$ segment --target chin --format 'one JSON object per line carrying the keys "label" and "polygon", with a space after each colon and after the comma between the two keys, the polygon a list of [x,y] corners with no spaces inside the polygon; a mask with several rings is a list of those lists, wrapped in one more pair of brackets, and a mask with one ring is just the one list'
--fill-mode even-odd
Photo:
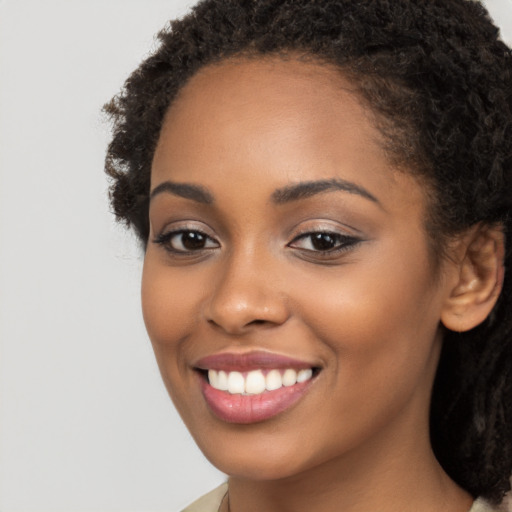
{"label": "chin", "polygon": [[[209,462],[222,472],[231,477],[254,481],[268,481],[285,479],[301,473],[310,469],[318,464],[318,456],[301,440],[288,439],[284,441],[281,436],[266,435],[256,428],[253,436],[250,436],[246,425],[243,432],[233,429],[230,433],[214,439],[210,437],[200,439],[196,437],[196,442]],[[298,449],[301,445],[305,449]]]}
{"label": "chin", "polygon": [[207,457],[214,466],[221,471],[231,477],[243,480],[260,481],[275,481],[285,479],[293,476],[307,469],[306,467],[298,467],[289,460],[280,456],[276,456],[272,454],[258,452],[250,454],[231,453],[225,456],[219,456]]}

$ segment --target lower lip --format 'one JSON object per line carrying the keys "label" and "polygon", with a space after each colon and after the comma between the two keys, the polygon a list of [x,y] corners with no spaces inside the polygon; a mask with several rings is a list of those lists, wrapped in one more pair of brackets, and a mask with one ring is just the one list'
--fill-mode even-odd
{"label": "lower lip", "polygon": [[210,409],[217,417],[226,422],[231,423],[247,424],[265,421],[292,407],[295,403],[299,401],[308,389],[312,382],[311,379],[305,382],[296,384],[288,387],[284,386],[274,391],[266,391],[257,395],[249,395],[233,394],[213,388],[206,380],[201,379],[202,385],[202,392],[207,404]]}

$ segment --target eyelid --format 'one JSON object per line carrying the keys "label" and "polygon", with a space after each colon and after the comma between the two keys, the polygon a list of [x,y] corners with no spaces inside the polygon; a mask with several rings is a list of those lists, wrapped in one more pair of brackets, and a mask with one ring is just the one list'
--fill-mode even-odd
{"label": "eyelid", "polygon": [[[152,242],[160,246],[168,252],[176,256],[180,256],[184,257],[188,256],[201,254],[221,247],[221,244],[216,236],[210,233],[211,229],[203,223],[192,222],[188,221],[182,221],[166,225],[157,235],[153,237]],[[198,233],[206,239],[206,240],[215,244],[214,246],[205,247],[194,249],[177,249],[171,246],[172,239],[175,237],[188,232]]]}
{"label": "eyelid", "polygon": [[289,238],[294,239],[304,235],[319,233],[326,233],[355,238],[364,238],[364,234],[359,230],[349,225],[324,219],[314,219],[305,222],[301,222],[292,228],[289,233]]}
{"label": "eyelid", "polygon": [[340,233],[330,230],[329,231],[325,230],[311,230],[298,235],[288,244],[290,246],[297,241],[303,239],[319,234],[330,235],[343,241],[347,244],[354,243],[361,240],[360,238],[352,235],[348,235]]}
{"label": "eyelid", "polygon": [[208,240],[213,241],[216,245],[220,247],[220,243],[214,238],[200,230],[194,229],[181,228],[179,229],[174,229],[166,231],[156,236],[152,241],[156,243],[160,243],[164,239],[169,239],[175,236],[185,233],[189,232],[193,233],[197,233],[201,235]]}
{"label": "eyelid", "polygon": [[195,231],[199,232],[213,239],[217,239],[218,238],[213,229],[209,225],[204,222],[198,220],[192,219],[182,220],[172,221],[165,224],[163,226],[161,229],[156,230],[158,234],[154,236],[156,238],[167,234],[172,232]]}
{"label": "eyelid", "polygon": [[[360,230],[344,224],[328,219],[320,219],[310,219],[295,226],[294,230],[290,234],[291,241],[286,246],[295,252],[298,257],[308,260],[314,263],[334,263],[345,254],[353,250],[362,242],[367,239]],[[331,235],[333,239],[333,247],[320,248],[318,245],[319,240],[315,241],[313,237],[319,234]]]}

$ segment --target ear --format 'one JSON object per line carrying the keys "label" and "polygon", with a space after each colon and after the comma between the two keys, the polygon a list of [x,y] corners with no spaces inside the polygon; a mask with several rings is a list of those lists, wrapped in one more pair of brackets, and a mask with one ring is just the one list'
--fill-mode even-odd
{"label": "ear", "polygon": [[444,305],[441,316],[441,321],[445,327],[453,331],[462,332],[470,330],[484,321],[488,316],[496,303],[502,288],[504,276],[504,265],[505,243],[502,226],[491,226],[479,224],[469,230],[457,244],[455,261],[457,266],[453,270],[454,278],[450,285],[449,294]]}

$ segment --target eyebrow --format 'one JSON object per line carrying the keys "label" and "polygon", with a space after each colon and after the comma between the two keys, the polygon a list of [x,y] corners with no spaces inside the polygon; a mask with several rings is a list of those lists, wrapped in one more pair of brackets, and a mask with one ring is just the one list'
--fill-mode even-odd
{"label": "eyebrow", "polygon": [[[376,197],[362,187],[351,182],[340,179],[335,178],[331,179],[302,182],[286,186],[278,189],[273,192],[271,198],[273,203],[280,205],[286,203],[308,198],[321,193],[340,190],[358,195],[379,205],[381,204]],[[187,183],[178,183],[169,181],[165,181],[154,188],[150,194],[150,200],[162,193],[168,193],[204,204],[211,204],[215,201],[213,195],[203,186]]]}
{"label": "eyebrow", "polygon": [[282,204],[308,198],[317,194],[333,191],[340,190],[358,195],[375,203],[380,205],[378,199],[364,188],[351,182],[340,179],[326,179],[328,180],[308,181],[290,185],[276,190],[272,195],[272,201],[276,204]]}
{"label": "eyebrow", "polygon": [[203,204],[211,204],[214,200],[213,195],[208,190],[201,186],[187,183],[177,183],[169,181],[165,181],[154,188],[150,194],[150,200],[162,193],[169,193],[186,199],[190,199]]}

